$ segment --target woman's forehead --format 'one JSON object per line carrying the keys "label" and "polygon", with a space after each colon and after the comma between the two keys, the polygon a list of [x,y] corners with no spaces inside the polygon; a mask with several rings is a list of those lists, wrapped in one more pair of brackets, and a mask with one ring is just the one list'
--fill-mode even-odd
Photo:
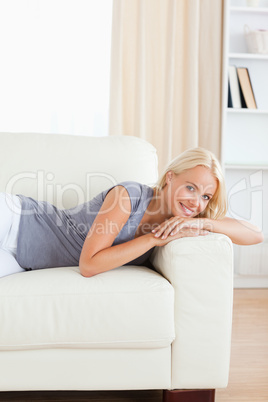
{"label": "woman's forehead", "polygon": [[198,186],[202,185],[202,187],[210,188],[211,190],[216,191],[217,186],[218,182],[216,178],[213,175],[210,169],[203,166],[197,166],[193,168],[186,170],[179,175],[180,178],[186,180],[184,181],[189,181]]}

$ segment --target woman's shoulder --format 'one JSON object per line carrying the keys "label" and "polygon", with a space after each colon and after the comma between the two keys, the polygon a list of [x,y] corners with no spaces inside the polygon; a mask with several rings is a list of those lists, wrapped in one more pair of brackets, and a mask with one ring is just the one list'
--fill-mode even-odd
{"label": "woman's shoulder", "polygon": [[147,196],[149,192],[154,190],[149,186],[136,181],[124,181],[118,183],[117,186],[123,186],[127,191],[129,195],[130,199],[137,199],[137,200]]}
{"label": "woman's shoulder", "polygon": [[116,185],[121,186],[123,186],[127,191],[129,194],[130,198],[134,197],[138,197],[141,196],[143,190],[143,186],[141,183],[134,181],[122,181],[124,182],[120,182]]}
{"label": "woman's shoulder", "polygon": [[135,212],[143,200],[147,199],[147,198],[152,196],[153,190],[150,186],[141,183],[136,181],[122,181],[113,186],[107,190],[104,194],[104,196],[106,196],[110,190],[111,190],[117,186],[121,186],[125,188],[129,196],[131,203],[131,208],[132,212]]}

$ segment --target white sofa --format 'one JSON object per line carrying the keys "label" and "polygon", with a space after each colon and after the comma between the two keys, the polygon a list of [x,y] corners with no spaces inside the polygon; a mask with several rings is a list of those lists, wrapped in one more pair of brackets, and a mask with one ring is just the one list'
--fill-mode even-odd
{"label": "white sofa", "polygon": [[[85,278],[80,275],[78,267],[65,267],[31,271],[0,278],[0,391],[47,390],[164,390],[164,401],[175,401],[178,395],[187,397],[190,393],[181,390],[193,390],[196,400],[214,400],[214,389],[227,387],[231,338],[233,276],[232,267],[232,245],[230,239],[224,235],[212,234],[205,237],[179,239],[154,251],[151,262],[155,268],[128,266],[118,268],[91,278]],[[47,200],[63,208],[68,208],[89,199],[112,184],[125,180],[133,180],[152,185],[157,180],[157,157],[155,147],[143,140],[129,136],[93,137],[21,133],[0,133],[0,191],[31,196],[40,200]]]}

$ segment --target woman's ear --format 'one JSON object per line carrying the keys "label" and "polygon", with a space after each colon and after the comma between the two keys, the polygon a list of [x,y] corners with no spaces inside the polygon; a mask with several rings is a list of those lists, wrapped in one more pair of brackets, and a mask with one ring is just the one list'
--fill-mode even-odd
{"label": "woman's ear", "polygon": [[166,183],[167,185],[172,181],[173,175],[174,174],[173,171],[168,171],[166,174]]}

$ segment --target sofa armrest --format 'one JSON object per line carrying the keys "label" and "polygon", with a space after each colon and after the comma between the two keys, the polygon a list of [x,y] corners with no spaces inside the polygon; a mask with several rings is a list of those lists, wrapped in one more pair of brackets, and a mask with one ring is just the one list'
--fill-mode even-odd
{"label": "sofa armrest", "polygon": [[173,285],[175,292],[175,333],[176,337],[172,345],[172,389],[181,388],[189,389],[198,388],[223,388],[227,386],[228,381],[231,341],[233,290],[233,261],[232,242],[227,236],[219,234],[211,234],[206,236],[190,237],[172,241],[163,247],[156,248],[152,254],[151,261],[156,270],[160,273]]}

